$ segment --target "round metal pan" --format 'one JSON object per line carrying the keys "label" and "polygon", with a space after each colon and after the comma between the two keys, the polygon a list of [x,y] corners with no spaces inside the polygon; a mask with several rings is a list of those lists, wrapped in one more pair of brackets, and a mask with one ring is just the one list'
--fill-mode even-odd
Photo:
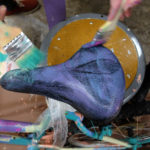
{"label": "round metal pan", "polygon": [[[137,39],[133,33],[132,33],[130,29],[120,22],[119,21],[118,25],[122,30],[126,32],[130,39],[133,43],[136,49],[136,51],[138,59],[138,66],[137,70],[136,75],[133,81],[130,85],[126,90],[125,94],[124,103],[128,102],[138,91],[141,86],[142,83],[144,78],[145,70],[145,61],[144,54],[140,45]],[[65,21],[61,22],[54,27],[52,28],[43,41],[42,45],[41,46],[41,50],[46,51],[44,52],[48,53],[48,49],[50,45],[53,38],[59,30],[65,26],[70,23],[81,19],[85,19],[90,18],[95,19],[106,20],[107,18],[107,17],[103,15],[97,14],[87,13],[89,14],[83,14],[77,15],[68,19]]]}

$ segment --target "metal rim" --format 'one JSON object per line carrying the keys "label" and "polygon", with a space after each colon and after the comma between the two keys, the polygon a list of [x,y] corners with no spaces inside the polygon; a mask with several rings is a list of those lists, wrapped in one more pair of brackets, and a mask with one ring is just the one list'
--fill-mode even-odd
{"label": "metal rim", "polygon": [[[137,39],[133,33],[132,33],[130,29],[125,26],[125,25],[120,22],[119,21],[118,25],[121,29],[125,31],[126,33],[130,38],[136,48],[137,52],[138,60],[138,66],[136,75],[133,81],[128,89],[126,89],[124,101],[124,103],[128,102],[138,91],[141,86],[144,79],[145,71],[145,59],[143,51]],[[96,19],[107,20],[107,17],[103,15],[99,14],[91,13],[85,13],[87,14],[82,14],[76,15],[70,18],[65,21],[61,22],[52,28],[50,32],[47,35],[42,43],[41,48],[46,54],[48,53],[48,49],[53,37],[54,37],[57,32],[66,25],[72,22],[83,19]],[[140,75],[140,82],[138,82],[139,77]],[[47,64],[47,62],[44,63]]]}

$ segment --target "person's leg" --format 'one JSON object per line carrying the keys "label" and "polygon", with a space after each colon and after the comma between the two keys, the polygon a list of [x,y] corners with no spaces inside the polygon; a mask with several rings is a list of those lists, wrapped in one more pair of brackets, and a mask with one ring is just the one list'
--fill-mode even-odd
{"label": "person's leg", "polygon": [[49,24],[49,28],[51,28],[59,22],[65,20],[66,16],[66,9],[65,0],[43,0],[44,5],[47,18],[48,24]]}

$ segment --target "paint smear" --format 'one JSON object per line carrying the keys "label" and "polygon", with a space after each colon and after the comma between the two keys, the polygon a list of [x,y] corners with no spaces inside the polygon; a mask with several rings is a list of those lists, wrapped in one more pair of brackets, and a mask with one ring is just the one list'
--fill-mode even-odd
{"label": "paint smear", "polygon": [[138,85],[139,84],[142,82],[141,79],[141,74],[139,74],[137,78]]}
{"label": "paint smear", "polygon": [[133,92],[136,92],[136,89],[132,89]]}
{"label": "paint smear", "polygon": [[9,56],[0,52],[0,62],[4,62],[7,58]]}

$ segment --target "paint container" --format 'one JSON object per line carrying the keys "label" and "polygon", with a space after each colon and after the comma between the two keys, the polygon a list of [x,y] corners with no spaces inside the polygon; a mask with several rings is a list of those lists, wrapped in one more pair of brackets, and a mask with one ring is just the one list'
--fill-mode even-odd
{"label": "paint container", "polygon": [[[47,60],[48,65],[54,65],[62,63],[68,60],[76,51],[80,49],[80,47],[86,43],[87,43],[92,40],[99,26],[101,26],[107,18],[108,17],[98,14],[93,14],[89,13],[91,14],[82,14],[74,16],[65,21],[58,24],[54,27],[51,30],[46,37],[42,44],[41,49],[45,51],[48,55]],[[126,91],[124,101],[125,104],[128,101],[136,94],[140,87],[143,81],[145,72],[145,60],[143,52],[141,47],[138,41],[135,36],[131,31],[129,28],[128,28],[123,24],[119,22],[115,32],[112,35],[110,39],[104,46],[105,46],[112,51],[116,55],[120,62],[123,68],[125,74],[126,86]]]}

